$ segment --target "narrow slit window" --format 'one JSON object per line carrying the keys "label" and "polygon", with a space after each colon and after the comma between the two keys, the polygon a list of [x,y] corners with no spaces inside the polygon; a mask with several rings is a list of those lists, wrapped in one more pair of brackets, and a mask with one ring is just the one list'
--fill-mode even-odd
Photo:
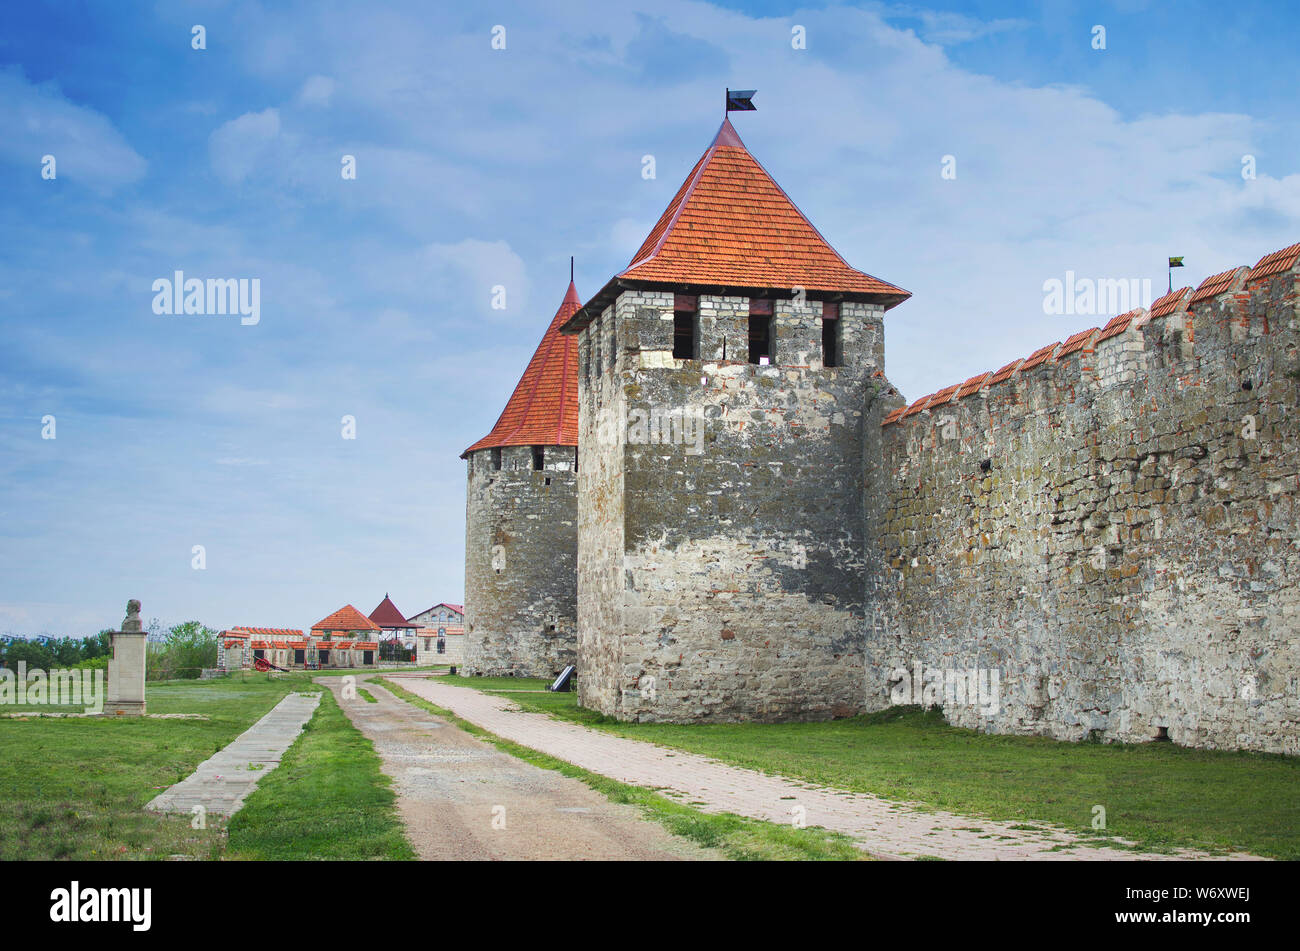
{"label": "narrow slit window", "polygon": [[677,359],[698,359],[698,313],[693,311],[675,311],[674,316],[674,337],[673,356]]}
{"label": "narrow slit window", "polygon": [[536,471],[541,471],[544,467],[544,448],[541,446],[532,446],[532,468]]}
{"label": "narrow slit window", "polygon": [[502,467],[502,453],[500,448],[493,448],[491,451],[491,466],[493,470],[500,470]]}
{"label": "narrow slit window", "polygon": [[828,368],[840,366],[841,359],[840,354],[840,320],[822,317],[822,332],[823,366]]}
{"label": "narrow slit window", "polygon": [[766,365],[771,363],[771,317],[766,315],[759,315],[751,314],[748,319],[749,364]]}

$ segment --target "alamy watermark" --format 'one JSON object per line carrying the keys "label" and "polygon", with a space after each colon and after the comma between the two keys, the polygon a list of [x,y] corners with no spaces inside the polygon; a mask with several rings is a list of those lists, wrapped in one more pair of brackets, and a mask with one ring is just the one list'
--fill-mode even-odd
{"label": "alamy watermark", "polygon": [[619,435],[617,428],[621,426],[624,443],[631,445],[684,446],[687,455],[703,454],[706,417],[703,406],[671,406],[653,405],[649,408],[633,408],[628,410],[625,418],[621,419],[612,414],[606,414],[597,423],[597,442],[602,445],[614,445]]}
{"label": "alamy watermark", "polygon": [[7,668],[0,668],[0,706],[35,705],[82,707],[86,713],[101,713],[104,705],[104,669],[79,669],[29,670],[25,661],[18,661],[16,672]]}
{"label": "alamy watermark", "polygon": [[1051,278],[1044,282],[1042,288],[1044,293],[1043,312],[1048,315],[1110,316],[1126,313],[1139,307],[1150,308],[1153,301],[1151,280],[1135,278],[1126,279],[1077,277],[1073,270],[1066,270],[1065,279]]}
{"label": "alamy watermark", "polygon": [[900,666],[892,670],[888,679],[891,703],[898,705],[918,704],[924,707],[939,705],[946,707],[975,706],[986,716],[995,716],[1000,710],[1000,670],[980,668],[961,669],[925,668],[920,661],[915,661],[911,670]]}
{"label": "alamy watermark", "polygon": [[207,278],[185,278],[183,271],[177,270],[172,278],[159,278],[154,281],[151,288],[155,294],[152,304],[153,313],[157,315],[190,315],[203,316],[240,315],[240,324],[248,326],[260,323],[260,278]]}

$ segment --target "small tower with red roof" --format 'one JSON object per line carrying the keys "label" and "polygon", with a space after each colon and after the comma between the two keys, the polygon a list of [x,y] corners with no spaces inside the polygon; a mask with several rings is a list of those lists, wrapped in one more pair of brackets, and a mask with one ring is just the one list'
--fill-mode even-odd
{"label": "small tower with red roof", "polygon": [[579,360],[578,686],[581,705],[627,720],[699,721],[821,719],[857,713],[864,704],[868,461],[878,457],[881,412],[893,408],[883,374],[883,314],[909,296],[903,289],[851,267],[743,145],[730,121],[725,121],[631,261],[564,324],[563,333],[578,336]]}
{"label": "small tower with red roof", "polygon": [[382,638],[396,644],[400,643],[403,647],[415,648],[415,635],[418,625],[408,621],[386,592],[384,598],[367,618],[380,628]]}
{"label": "small tower with red roof", "polygon": [[578,389],[577,340],[558,331],[582,303],[572,282],[493,430],[461,454],[467,461],[465,616],[465,672],[484,675],[552,676],[576,659],[576,618]]}

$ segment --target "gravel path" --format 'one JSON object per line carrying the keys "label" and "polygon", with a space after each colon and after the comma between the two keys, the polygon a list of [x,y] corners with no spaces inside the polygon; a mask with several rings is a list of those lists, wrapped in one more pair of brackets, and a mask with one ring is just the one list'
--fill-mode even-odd
{"label": "gravel path", "polygon": [[[402,677],[404,688],[499,736],[625,783],[659,789],[706,812],[727,812],[780,823],[802,822],[847,834],[873,855],[890,858],[938,857],[948,859],[1072,860],[1202,858],[1223,858],[1189,850],[1172,856],[1088,846],[1070,832],[1041,823],[1006,823],[940,812],[923,811],[874,796],[824,787],[732,766],[695,754],[669,749],[518,709],[510,699],[444,683],[439,677]],[[1256,857],[1236,853],[1228,858],[1248,859]]]}
{"label": "gravel path", "polygon": [[[382,761],[382,770],[393,779],[398,808],[412,845],[421,860],[563,860],[567,859],[644,860],[713,859],[717,856],[667,832],[660,824],[644,818],[635,807],[615,804],[582,782],[514,758],[445,721],[399,699],[363,673],[355,679],[378,701],[372,704],[361,697],[343,699],[343,677],[321,677],[315,681],[331,690],[351,722],[372,742]],[[419,685],[423,681],[401,678],[403,686]]]}

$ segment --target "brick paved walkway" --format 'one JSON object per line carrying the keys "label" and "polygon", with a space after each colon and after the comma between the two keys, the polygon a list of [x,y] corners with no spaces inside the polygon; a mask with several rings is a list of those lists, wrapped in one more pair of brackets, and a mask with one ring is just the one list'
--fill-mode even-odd
{"label": "brick paved walkway", "polygon": [[654,788],[706,812],[725,812],[781,823],[794,823],[800,806],[806,826],[819,826],[849,835],[871,854],[885,858],[941,857],[947,859],[1123,860],[1185,858],[1255,858],[1248,855],[1214,856],[1187,850],[1172,856],[1088,845],[1067,831],[1038,822],[1007,823],[940,812],[926,812],[874,796],[814,785],[732,766],[698,755],[621,737],[535,713],[520,711],[510,699],[444,683],[437,678],[394,677],[404,688],[499,736],[627,784]]}

